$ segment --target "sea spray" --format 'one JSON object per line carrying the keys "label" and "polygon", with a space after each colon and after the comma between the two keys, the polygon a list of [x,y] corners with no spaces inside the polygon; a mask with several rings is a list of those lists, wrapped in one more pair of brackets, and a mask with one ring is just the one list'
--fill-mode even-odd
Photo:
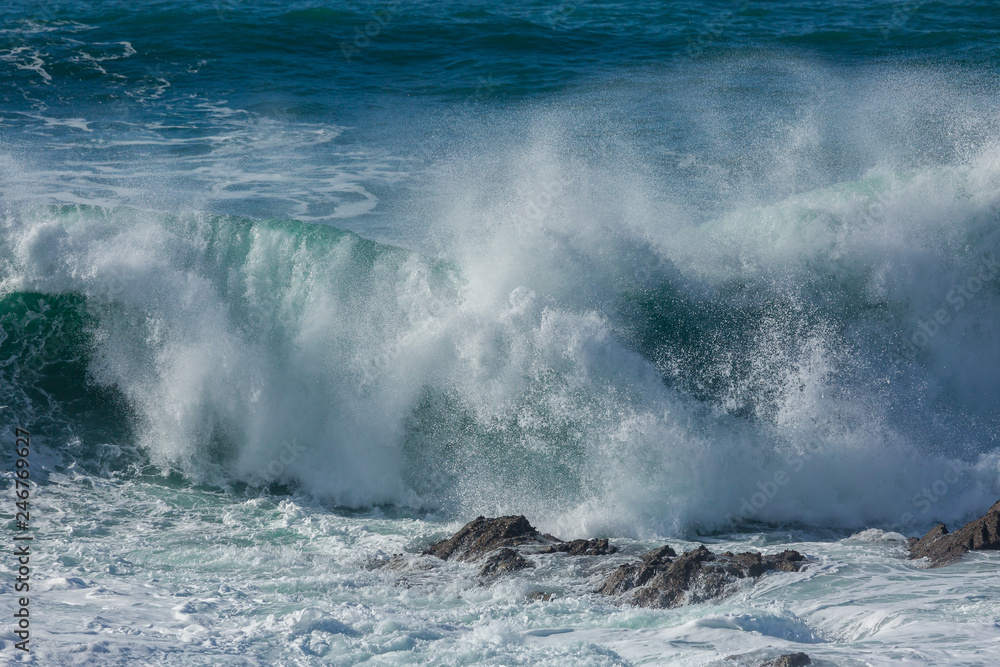
{"label": "sea spray", "polygon": [[[203,481],[289,484],[344,506],[384,503],[491,513],[518,511],[550,516],[569,531],[626,533],[731,527],[733,518],[832,525],[891,524],[910,509],[909,498],[951,461],[968,471],[935,507],[936,517],[956,515],[993,491],[996,476],[987,461],[962,461],[963,440],[925,451],[923,406],[937,401],[940,432],[981,438],[962,418],[961,407],[918,389],[937,370],[933,360],[913,361],[890,344],[917,310],[902,281],[854,256],[849,280],[824,287],[831,260],[823,243],[783,250],[783,261],[798,272],[799,288],[743,272],[749,289],[733,291],[725,257],[708,265],[690,262],[699,238],[690,228],[682,254],[650,241],[640,225],[617,230],[583,213],[600,172],[553,179],[538,215],[494,219],[486,239],[500,250],[491,257],[452,249],[457,261],[443,263],[331,229],[199,215],[176,217],[123,209],[61,208],[40,210],[8,223],[7,294],[42,292],[71,298],[70,311],[86,315],[86,375],[74,379],[78,391],[113,391],[130,407],[130,425],[151,461]],[[865,211],[856,191],[843,187],[811,194],[810,210]],[[989,199],[983,213],[963,203],[966,237],[988,243]],[[796,226],[806,198],[801,195],[770,213]],[[966,183],[979,174],[960,167],[916,178]],[[943,255],[955,268],[935,278],[946,286],[964,256]],[[996,287],[984,284],[981,307],[993,307]],[[876,273],[891,290],[871,291]],[[724,219],[704,230],[717,237]],[[641,257],[645,271],[636,273],[630,263]],[[278,445],[295,442],[294,457]]]}

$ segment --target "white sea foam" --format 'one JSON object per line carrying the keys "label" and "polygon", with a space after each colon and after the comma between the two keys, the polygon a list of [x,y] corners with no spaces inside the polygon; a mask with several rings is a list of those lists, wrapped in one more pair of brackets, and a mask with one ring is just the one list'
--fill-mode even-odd
{"label": "white sea foam", "polygon": [[[170,656],[187,664],[357,664],[369,659],[385,664],[437,664],[450,662],[615,665],[640,663],[658,665],[753,664],[786,653],[804,651],[818,664],[891,664],[902,659],[920,665],[971,663],[999,648],[994,620],[999,613],[995,554],[974,554],[955,566],[931,571],[919,569],[891,546],[802,541],[801,536],[767,549],[795,548],[816,558],[804,572],[771,574],[722,601],[669,610],[618,607],[591,591],[604,574],[660,542],[613,541],[624,551],[609,558],[572,558],[561,554],[529,556],[537,566],[486,588],[477,581],[478,564],[423,560],[412,552],[456,526],[371,511],[350,516],[329,511],[308,497],[239,499],[222,494],[123,480],[118,482],[54,473],[44,494],[37,495],[36,541],[33,545],[33,601],[44,602],[32,627],[32,653],[39,661],[89,665],[128,665]],[[106,535],[70,535],[67,531],[94,502],[112,509]],[[417,567],[369,569],[366,554],[400,553]],[[741,549],[758,537],[745,535],[711,544],[712,550]],[[0,630],[0,655],[14,657],[13,637],[9,624]],[[550,602],[528,600],[528,593],[540,590],[556,593]],[[694,543],[669,540],[678,550]]]}

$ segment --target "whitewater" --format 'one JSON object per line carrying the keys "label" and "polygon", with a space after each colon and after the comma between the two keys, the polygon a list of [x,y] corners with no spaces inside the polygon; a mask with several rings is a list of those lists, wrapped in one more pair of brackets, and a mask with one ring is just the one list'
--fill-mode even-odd
{"label": "whitewater", "polygon": [[[954,38],[948,11],[931,7],[879,30],[856,18],[854,3],[832,3],[826,19],[744,5],[723,15],[684,4],[676,17],[614,4],[559,10],[523,3],[487,8],[218,3],[206,9],[178,1],[127,13],[113,3],[72,3],[48,11],[15,6],[0,34],[0,432],[6,552],[15,534],[15,428],[31,431],[32,651],[17,650],[15,568],[0,577],[0,654],[6,662],[52,665],[465,665],[750,665],[802,650],[818,665],[992,665],[1000,653],[1000,587],[996,552],[976,552],[943,569],[908,560],[905,539],[942,522],[955,529],[1000,500],[1000,147],[990,33]],[[665,543],[681,549],[799,551],[811,558],[802,572],[770,574],[721,600],[666,610],[621,606],[594,591],[613,568]],[[420,554],[476,516],[515,515],[564,539],[608,537],[620,552],[604,557],[536,556],[533,567],[484,586],[474,565]],[[339,44],[376,19],[379,31],[347,61]],[[549,68],[543,73],[525,53],[530,43]],[[687,24],[713,26],[693,43]]]}

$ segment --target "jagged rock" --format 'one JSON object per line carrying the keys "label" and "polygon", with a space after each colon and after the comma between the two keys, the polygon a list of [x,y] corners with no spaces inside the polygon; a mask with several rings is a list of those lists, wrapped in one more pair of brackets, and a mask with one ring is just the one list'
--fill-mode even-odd
{"label": "jagged rock", "polygon": [[670,547],[666,545],[658,549],[643,554],[638,563],[622,565],[603,582],[596,592],[607,595],[617,595],[645,584],[659,572],[669,567],[672,558],[678,554]]}
{"label": "jagged rock", "polygon": [[948,534],[947,527],[943,524],[938,524],[932,528],[921,538],[912,537],[907,540],[911,553],[915,550],[923,551],[930,543],[947,534]]}
{"label": "jagged rock", "polygon": [[765,663],[760,667],[802,667],[813,663],[807,654],[798,651],[798,653],[782,655],[778,658]]}
{"label": "jagged rock", "polygon": [[503,574],[514,572],[535,566],[512,549],[508,548],[501,548],[490,555],[480,570],[479,575],[484,578],[497,576]]}
{"label": "jagged rock", "polygon": [[567,553],[571,555],[607,555],[616,553],[618,550],[615,546],[610,545],[608,539],[592,539],[588,540],[578,539],[567,542],[561,542],[541,549],[538,553]]}
{"label": "jagged rock", "polygon": [[763,556],[755,552],[714,554],[703,545],[678,557],[668,545],[643,555],[638,563],[622,565],[603,582],[596,592],[608,595],[622,595],[621,602],[645,607],[670,608],[720,597],[726,594],[728,586],[739,579],[758,577],[769,571],[798,571],[806,559],[796,551],[787,550],[779,554]]}
{"label": "jagged rock", "polygon": [[998,501],[979,519],[968,523],[954,533],[949,533],[944,524],[938,524],[919,540],[910,539],[910,559],[929,558],[932,567],[938,567],[954,563],[969,550],[1000,550],[1000,501]]}
{"label": "jagged rock", "polygon": [[471,561],[497,549],[532,544],[548,545],[559,541],[557,538],[538,532],[523,515],[492,518],[478,517],[464,526],[451,538],[437,542],[424,551],[424,555],[433,555],[446,560],[454,558],[464,561]]}

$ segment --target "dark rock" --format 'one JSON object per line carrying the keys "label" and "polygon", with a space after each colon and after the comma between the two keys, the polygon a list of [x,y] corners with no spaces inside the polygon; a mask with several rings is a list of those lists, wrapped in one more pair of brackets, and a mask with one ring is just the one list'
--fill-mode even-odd
{"label": "dark rock", "polygon": [[493,553],[485,562],[479,572],[480,577],[491,577],[514,572],[535,566],[512,549],[508,548],[501,548]]}
{"label": "dark rock", "polygon": [[807,654],[800,652],[796,653],[783,655],[773,660],[764,663],[761,667],[802,667],[813,663]]}
{"label": "dark rock", "polygon": [[464,526],[451,538],[437,542],[424,551],[424,555],[433,555],[446,560],[454,558],[464,561],[471,561],[499,548],[535,544],[549,544],[558,542],[557,538],[540,533],[532,527],[525,517],[520,515],[494,518],[479,517]]}
{"label": "dark rock", "polygon": [[596,592],[607,595],[617,595],[644,585],[659,572],[669,567],[676,553],[671,547],[666,546],[643,554],[638,563],[622,565],[603,582]]}
{"label": "dark rock", "polygon": [[931,543],[948,534],[948,530],[944,524],[938,524],[932,528],[921,538],[910,538],[913,542],[909,544],[911,551],[917,549],[923,551]]}
{"label": "dark rock", "polygon": [[592,539],[588,540],[578,539],[567,542],[561,542],[541,549],[539,553],[566,553],[577,556],[584,555],[607,555],[616,553],[618,550],[615,546],[610,545],[608,539]]}
{"label": "dark rock", "polygon": [[979,519],[968,523],[954,533],[949,533],[943,524],[938,524],[919,540],[910,542],[910,559],[929,558],[932,567],[938,567],[954,563],[969,550],[1000,550],[1000,501],[998,501]]}
{"label": "dark rock", "polygon": [[658,562],[666,559],[673,558],[677,556],[676,552],[668,545],[664,545],[664,546],[646,553],[641,556],[641,562]]}
{"label": "dark rock", "polygon": [[755,552],[714,554],[703,545],[678,557],[668,545],[642,555],[639,562],[621,566],[605,580],[596,592],[608,595],[622,595],[622,602],[645,607],[670,608],[720,597],[726,594],[728,587],[738,579],[755,578],[769,571],[798,571],[806,559],[796,551],[787,550],[780,554],[763,556]]}

